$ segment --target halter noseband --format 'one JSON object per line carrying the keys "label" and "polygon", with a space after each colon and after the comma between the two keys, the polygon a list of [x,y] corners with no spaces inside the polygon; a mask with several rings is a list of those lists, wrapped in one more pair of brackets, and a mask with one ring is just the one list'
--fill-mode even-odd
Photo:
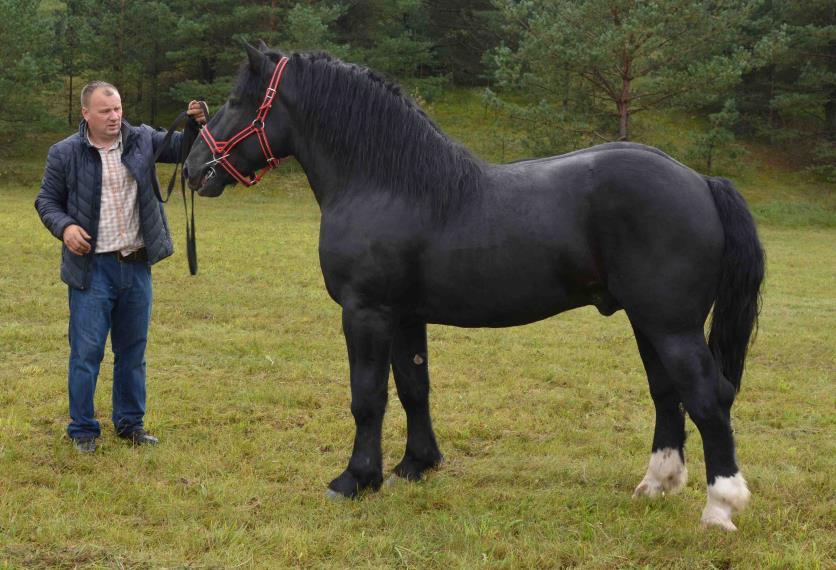
{"label": "halter noseband", "polygon": [[[240,183],[248,187],[252,186],[259,182],[266,173],[280,164],[285,158],[276,158],[273,153],[264,130],[266,118],[276,96],[283,72],[288,61],[288,57],[281,57],[275,68],[261,105],[258,109],[256,116],[251,124],[226,141],[217,141],[209,131],[208,124],[200,131],[200,135],[206,143],[212,154],[213,158],[207,165],[218,164]],[[257,136],[262,151],[267,163],[266,167],[260,171],[249,176],[245,176],[232,165],[228,159],[230,153],[233,148],[253,133]]]}

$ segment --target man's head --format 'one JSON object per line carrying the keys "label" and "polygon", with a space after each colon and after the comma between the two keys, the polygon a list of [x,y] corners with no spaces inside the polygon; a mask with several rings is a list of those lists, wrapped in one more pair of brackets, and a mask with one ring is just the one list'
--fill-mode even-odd
{"label": "man's head", "polygon": [[82,89],[81,96],[82,115],[87,122],[90,136],[93,141],[105,142],[117,138],[121,129],[122,113],[122,107],[120,95],[114,86],[103,81],[95,81],[88,84]]}

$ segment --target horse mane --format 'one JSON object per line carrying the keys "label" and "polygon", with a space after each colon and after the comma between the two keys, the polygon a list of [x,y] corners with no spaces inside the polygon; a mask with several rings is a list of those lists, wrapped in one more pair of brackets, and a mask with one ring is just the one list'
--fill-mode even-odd
{"label": "horse mane", "polygon": [[[483,162],[462,145],[452,140],[396,85],[387,81],[369,69],[342,61],[327,54],[292,54],[285,73],[292,73],[299,94],[298,105],[309,136],[329,152],[339,171],[346,173],[346,177],[359,176],[363,181],[385,191],[404,194],[417,203],[428,206],[436,217],[445,218],[480,188],[483,175]],[[244,67],[234,93],[249,103],[260,104],[263,79]],[[276,62],[282,55],[268,51],[265,56]]]}

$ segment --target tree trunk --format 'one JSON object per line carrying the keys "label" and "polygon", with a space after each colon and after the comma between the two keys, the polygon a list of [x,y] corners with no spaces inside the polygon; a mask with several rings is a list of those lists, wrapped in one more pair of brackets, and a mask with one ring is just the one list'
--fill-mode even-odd
{"label": "tree trunk", "polygon": [[144,80],[143,73],[141,72],[137,74],[136,83],[136,88],[137,92],[136,97],[136,108],[138,113],[141,112],[144,94],[143,91]]}
{"label": "tree trunk", "polygon": [[774,95],[775,75],[775,71],[774,66],[770,66],[768,73],[769,73],[769,80],[768,111],[768,120],[767,122],[770,133],[774,132],[774,122],[773,101]]}
{"label": "tree trunk", "polygon": [[617,103],[619,114],[619,139],[624,141],[629,140],[628,135],[629,109],[629,103],[619,99]]}
{"label": "tree trunk", "polygon": [[[121,0],[120,11],[117,46],[117,54],[116,73],[118,82],[117,89],[121,90],[127,88],[124,84],[124,73],[125,51],[124,41],[125,31],[124,24],[125,18],[126,0]],[[126,93],[121,95],[126,98]]]}
{"label": "tree trunk", "polygon": [[66,69],[68,77],[67,110],[68,126],[73,128],[73,106],[74,108],[73,93],[74,59],[76,43],[76,32],[73,26],[75,16],[74,3],[68,1],[67,5],[66,26]]}
{"label": "tree trunk", "polygon": [[158,94],[159,80],[159,68],[160,48],[159,41],[155,40],[154,45],[154,55],[151,78],[150,125],[157,125]]}
{"label": "tree trunk", "polygon": [[825,133],[828,140],[836,140],[836,88],[830,92],[829,100],[825,104]]}
{"label": "tree trunk", "polygon": [[67,103],[68,105],[67,110],[68,126],[71,127],[73,126],[72,114],[73,96],[73,78],[72,71],[70,71],[69,75],[68,98]]}
{"label": "tree trunk", "polygon": [[212,83],[214,80],[214,72],[213,61],[210,61],[210,59],[205,57],[201,57],[200,61],[201,71],[201,75],[203,82],[208,83]]}
{"label": "tree trunk", "polygon": [[622,62],[623,66],[622,71],[622,90],[617,103],[619,114],[619,140],[629,140],[629,133],[628,129],[629,123],[629,110],[631,98],[631,71],[632,57],[625,47]]}
{"label": "tree trunk", "polygon": [[706,175],[711,176],[712,174],[712,165],[713,159],[714,143],[709,143],[708,147],[707,158],[707,170]]}

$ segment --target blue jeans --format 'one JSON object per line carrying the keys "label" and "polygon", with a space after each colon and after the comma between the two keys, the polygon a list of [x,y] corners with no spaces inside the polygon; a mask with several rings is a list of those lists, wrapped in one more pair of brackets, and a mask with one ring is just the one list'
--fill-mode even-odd
{"label": "blue jeans", "polygon": [[146,373],[145,352],[151,312],[152,287],[150,266],[145,262],[120,262],[113,254],[92,255],[92,278],[90,287],[85,291],[69,287],[69,334],[70,354],[68,376],[70,422],[66,431],[71,438],[99,437],[100,423],[95,419],[94,396],[100,365],[109,331],[114,358],[112,401],[112,420],[118,434],[125,434],[143,426],[146,397]]}

